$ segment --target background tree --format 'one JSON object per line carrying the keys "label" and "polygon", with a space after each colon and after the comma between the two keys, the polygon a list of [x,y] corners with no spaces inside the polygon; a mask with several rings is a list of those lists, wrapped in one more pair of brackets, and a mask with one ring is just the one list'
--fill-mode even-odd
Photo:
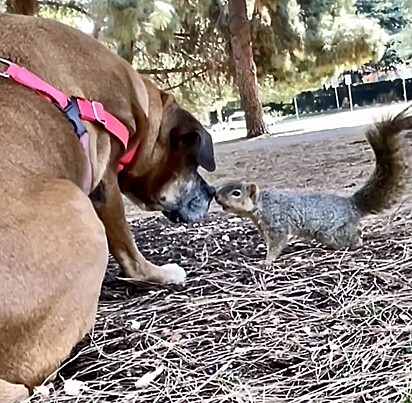
{"label": "background tree", "polygon": [[[388,35],[385,51],[383,56],[378,63],[371,65],[376,68],[383,67],[390,68],[394,68],[395,65],[412,56],[411,47],[411,40],[409,39],[412,32],[411,23],[412,25],[412,2],[409,0],[356,0],[356,8],[357,12],[364,15],[368,18],[375,19]],[[370,63],[365,67],[370,67]]]}
{"label": "background tree", "polygon": [[34,15],[37,13],[38,9],[38,4],[37,0],[6,0],[6,8],[7,12],[26,15]]}
{"label": "background tree", "polygon": [[[230,12],[228,0],[39,0],[39,15],[58,15],[60,19],[78,26],[78,20],[93,20],[95,29],[89,32],[133,64],[140,72],[150,75],[163,89],[173,89],[178,99],[194,112],[224,105],[227,101],[240,100],[236,86],[236,72],[233,55],[234,49],[230,33]],[[260,97],[274,102],[288,101],[301,92],[319,88],[327,81],[344,71],[358,68],[365,63],[380,60],[388,36],[376,21],[363,14],[357,9],[355,0],[243,0],[247,6],[253,55]]]}
{"label": "background tree", "polygon": [[229,0],[229,26],[232,63],[234,64],[236,80],[239,91],[241,108],[245,111],[247,134],[249,138],[256,137],[263,134],[268,133],[268,131],[263,120],[263,112],[258,93],[258,88],[256,76],[256,67],[254,63],[249,20],[247,16],[247,9],[245,0]]}

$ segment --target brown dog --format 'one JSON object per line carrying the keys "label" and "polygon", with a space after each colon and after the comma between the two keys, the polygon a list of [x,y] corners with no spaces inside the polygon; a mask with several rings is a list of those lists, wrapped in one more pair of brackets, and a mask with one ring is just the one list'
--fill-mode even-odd
{"label": "brown dog", "polygon": [[[4,77],[0,77],[0,188],[0,239],[2,252],[0,256],[0,403],[18,401],[55,371],[79,341],[93,327],[101,285],[106,269],[109,250],[117,260],[126,276],[136,280],[160,283],[180,283],[185,281],[185,271],[177,265],[157,266],[147,261],[136,248],[125,218],[121,192],[146,209],[162,211],[171,221],[191,222],[202,219],[206,214],[214,193],[197,172],[199,165],[210,171],[215,169],[212,138],[193,116],[179,107],[174,98],[138,75],[129,65],[91,37],[55,21],[38,18],[2,14],[0,18],[0,56],[24,67],[69,96],[74,95],[99,102],[128,128],[131,148],[139,142],[139,151],[128,165],[118,174],[117,165],[123,151],[120,142],[97,125],[87,122],[89,152],[85,151],[65,115],[38,93]],[[87,182],[87,169],[91,165],[90,199],[82,190]]]}

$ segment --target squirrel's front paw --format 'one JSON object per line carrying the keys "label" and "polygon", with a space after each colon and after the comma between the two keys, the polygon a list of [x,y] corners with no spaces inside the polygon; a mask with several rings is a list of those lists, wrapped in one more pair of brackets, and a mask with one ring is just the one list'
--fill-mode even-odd
{"label": "squirrel's front paw", "polygon": [[278,257],[279,255],[279,253],[267,252],[266,259],[265,258],[265,263],[267,266],[271,266]]}

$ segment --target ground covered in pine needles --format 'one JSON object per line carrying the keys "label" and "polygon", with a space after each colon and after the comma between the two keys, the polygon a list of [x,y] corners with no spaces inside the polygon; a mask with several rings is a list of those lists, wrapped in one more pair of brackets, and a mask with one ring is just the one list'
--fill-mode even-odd
{"label": "ground covered in pine needles", "polygon": [[[412,374],[412,245],[411,228],[412,210],[404,206],[392,215],[366,220],[364,230],[365,247],[355,252],[328,250],[312,242],[292,241],[272,268],[263,264],[265,249],[261,238],[249,222],[215,212],[203,223],[190,226],[175,226],[158,217],[136,218],[131,223],[139,248],[152,261],[158,263],[178,262],[188,271],[186,286],[160,288],[131,284],[121,279],[116,264],[111,262],[103,288],[95,330],[76,349],[48,390],[41,387],[38,392],[50,397],[33,397],[32,402],[236,403],[319,402],[410,402]],[[285,184],[328,188],[333,181],[335,189],[349,189],[361,183],[369,173],[373,160],[366,144],[352,139],[346,146],[333,149],[333,142],[297,145],[278,151],[273,170],[267,170],[268,162],[261,162],[261,174],[250,168],[260,165],[256,158],[274,158],[267,149],[238,151],[219,155],[221,170],[213,180],[224,179],[224,172],[234,175],[228,164],[245,170],[244,176],[251,175],[276,181],[282,176]],[[316,156],[311,159],[312,147],[317,147]],[[336,171],[343,175],[330,175]]]}
{"label": "ground covered in pine needles", "polygon": [[[274,267],[268,268],[262,263],[264,248],[255,229],[247,222],[232,218],[213,216],[205,223],[188,228],[172,227],[163,220],[155,219],[134,222],[136,238],[146,255],[159,262],[180,261],[189,274],[186,286],[163,289],[142,289],[119,279],[115,263],[111,264],[103,289],[97,323],[93,334],[79,346],[54,383],[57,390],[50,395],[55,402],[267,402],[406,402],[412,375],[412,264],[412,240],[407,215],[365,227],[365,248],[356,252],[331,252],[317,245],[298,241],[290,244]],[[65,392],[63,379],[82,381],[84,389],[75,397]],[[140,377],[153,372],[152,382]],[[65,390],[71,393],[70,380]]]}

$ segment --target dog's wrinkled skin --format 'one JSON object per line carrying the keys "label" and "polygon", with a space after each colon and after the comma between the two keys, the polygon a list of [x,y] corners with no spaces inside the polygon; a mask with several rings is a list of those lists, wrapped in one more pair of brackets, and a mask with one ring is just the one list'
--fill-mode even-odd
{"label": "dog's wrinkled skin", "polygon": [[177,265],[158,266],[146,260],[136,247],[125,217],[121,191],[144,208],[161,211],[172,221],[193,222],[205,216],[214,192],[197,173],[198,165],[210,171],[216,169],[211,137],[194,117],[179,107],[172,96],[159,90],[149,81],[141,77],[126,63],[91,37],[55,21],[38,18],[1,14],[0,19],[0,56],[20,64],[67,94],[102,102],[106,109],[124,123],[130,132],[130,148],[139,141],[140,150],[137,158],[118,175],[117,163],[123,151],[119,142],[97,126],[87,123],[92,171],[92,193],[89,197],[81,191],[87,176],[85,153],[70,124],[58,109],[32,90],[0,77],[0,193],[0,242],[2,251],[0,261],[0,403],[17,402],[54,372],[76,344],[93,327],[101,285],[107,265],[109,249],[119,263],[124,274],[131,279],[161,283],[180,283],[185,281],[185,271]]}
{"label": "dog's wrinkled skin", "polygon": [[[120,174],[118,179],[121,191],[133,202],[148,210],[159,210],[172,221],[193,222],[202,219],[208,210],[214,191],[195,170],[199,164],[211,172],[215,169],[213,154],[213,144],[210,136],[194,117],[179,107],[172,96],[168,95],[167,97],[162,97],[164,111],[168,116],[168,121],[161,124],[160,131],[160,138],[170,139],[170,145],[166,144],[167,149],[166,160],[160,150],[155,151],[159,153],[153,156],[151,162],[154,167],[158,164],[163,163],[168,168],[163,170],[155,169],[150,170],[139,162],[130,170]],[[151,89],[151,84],[144,80],[147,86]]]}

